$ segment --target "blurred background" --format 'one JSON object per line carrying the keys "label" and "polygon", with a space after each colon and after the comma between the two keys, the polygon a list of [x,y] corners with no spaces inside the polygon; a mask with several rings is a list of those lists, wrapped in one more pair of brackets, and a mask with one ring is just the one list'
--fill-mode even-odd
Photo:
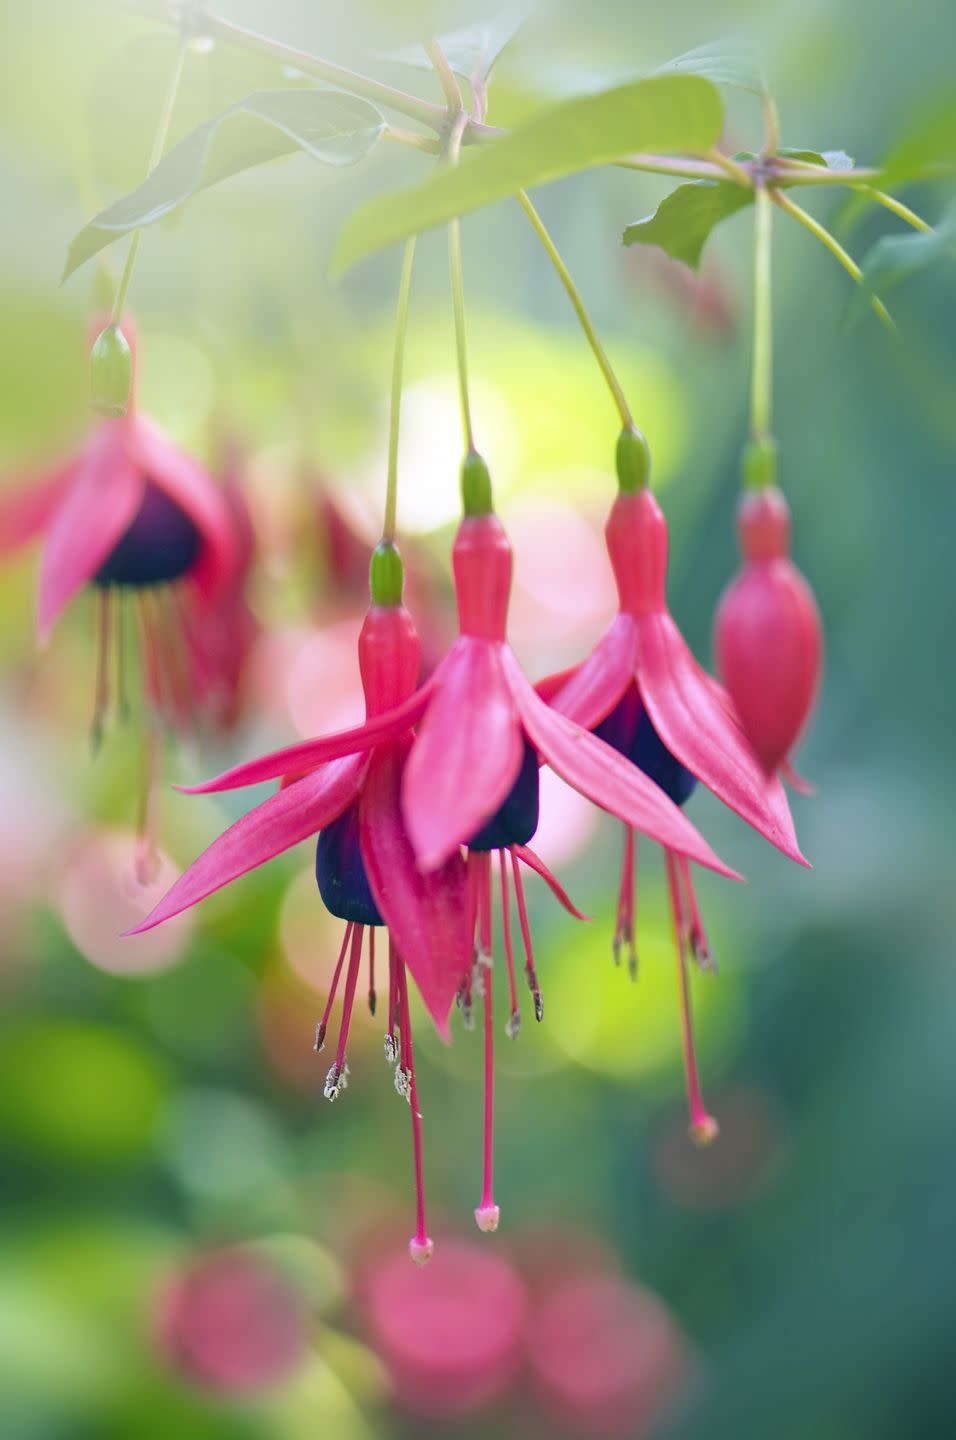
{"label": "blurred background", "polygon": [[[497,1237],[473,1229],[480,1182],[480,1041],[455,1022],[452,1047],[416,1031],[435,1260],[421,1272],[406,1262],[413,1199],[408,1117],[382,1058],[382,1024],[355,1007],[349,1092],[333,1110],[321,1095],[327,1062],[310,1048],[339,945],[303,846],[141,942],[117,939],[249,797],[184,798],[169,787],[348,720],[361,711],[354,650],[383,493],[387,389],[398,254],[389,251],[332,285],[326,266],[341,221],[367,194],[423,175],[428,158],[383,146],[353,170],[325,171],[302,155],[238,176],[144,234],[129,303],[138,325],[139,403],[181,444],[242,486],[255,538],[242,662],[228,712],[186,744],[169,743],[158,824],[161,876],[145,889],[132,873],[140,729],[115,726],[92,759],[93,598],[81,595],[42,654],[33,645],[36,552],[5,558],[0,578],[0,1207],[0,1435],[16,1440],[362,1437],[543,1434],[852,1440],[946,1433],[955,1398],[951,1357],[956,1301],[947,1266],[956,1196],[952,841],[953,608],[956,280],[942,267],[892,295],[900,336],[844,323],[849,279],[806,233],[775,217],[776,425],[799,562],[818,594],[827,629],[826,685],[799,765],[818,793],[792,802],[811,873],[789,865],[707,796],[694,796],[689,813],[749,884],[699,883],[720,975],[694,977],[704,1086],[722,1137],[704,1153],[687,1140],[674,975],[659,855],[641,847],[638,984],[610,961],[620,835],[557,783],[545,787],[538,847],[592,921],[580,926],[529,886],[546,1019],[498,1048]],[[177,42],[169,32],[110,3],[4,0],[0,97],[0,464],[3,486],[23,484],[77,444],[88,426],[86,326],[111,298],[126,241],[58,287],[67,242],[93,212],[141,180]],[[654,209],[668,182],[613,170],[558,183],[535,196],[587,300],[649,437],[672,538],[670,602],[699,658],[710,663],[710,617],[736,562],[733,508],[749,381],[750,223],[737,215],[709,243],[701,276],[619,243],[623,225]],[[518,556],[511,636],[534,677],[585,654],[614,608],[600,531],[611,495],[615,417],[562,292],[516,206],[498,205],[463,226],[476,422]],[[780,104],[784,143],[878,160],[931,99],[952,90],[956,17],[948,0],[767,0],[660,5],[541,3],[499,65],[489,118],[505,126],[548,99],[636,75],[703,41],[746,32],[762,51]],[[431,658],[453,632],[447,564],[460,452],[444,240],[432,234],[420,245],[412,301],[399,505],[414,605]],[[437,99],[433,77],[389,61],[389,52],[489,13],[486,5],[221,0],[220,13]],[[218,45],[189,53],[173,138],[250,91],[302,82],[273,63]],[[859,256],[896,221],[815,192],[806,202]],[[757,102],[727,96],[731,147],[760,145]],[[934,221],[948,196],[925,184],[905,196]]]}

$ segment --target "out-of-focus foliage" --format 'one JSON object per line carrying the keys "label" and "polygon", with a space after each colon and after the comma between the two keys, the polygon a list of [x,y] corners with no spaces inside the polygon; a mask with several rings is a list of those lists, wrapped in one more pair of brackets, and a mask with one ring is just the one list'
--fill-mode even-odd
{"label": "out-of-focus foliage", "polygon": [[[664,1433],[692,1440],[931,1436],[951,1428],[956,1300],[947,1272],[956,1184],[949,1123],[956,1091],[952,857],[953,607],[947,590],[956,513],[956,272],[945,262],[913,274],[894,291],[895,341],[866,317],[846,332],[847,275],[806,235],[775,216],[776,425],[799,562],[820,597],[829,646],[822,704],[800,763],[818,793],[793,805],[812,874],[789,867],[705,796],[690,813],[749,884],[700,883],[720,974],[695,979],[703,1074],[723,1135],[706,1154],[686,1143],[673,972],[658,856],[640,850],[639,983],[613,969],[609,952],[619,836],[556,788],[546,799],[542,846],[591,922],[578,927],[536,890],[531,898],[546,1019],[500,1047],[497,1237],[471,1231],[480,1165],[480,1047],[457,1026],[448,1050],[419,1023],[420,1079],[436,1259],[424,1273],[404,1264],[412,1188],[406,1114],[381,1057],[381,1022],[355,1012],[349,1093],[329,1107],[311,1042],[338,948],[302,851],[247,877],[146,950],[116,939],[143,901],[123,863],[140,758],[135,736],[118,730],[90,760],[93,611],[81,598],[42,655],[32,649],[35,556],[6,564],[0,576],[0,988],[0,1433],[22,1440],[301,1440],[421,1434],[423,1409],[441,1434]],[[216,748],[169,750],[170,779],[189,781],[263,748],[353,718],[361,543],[375,540],[383,488],[386,386],[398,256],[383,253],[332,286],[326,272],[343,222],[370,196],[425,180],[430,157],[380,144],[360,166],[332,172],[300,154],[228,179],[144,234],[132,289],[142,404],[183,444],[218,465],[225,431],[238,440],[260,550],[252,601],[268,633],[254,654],[243,724]],[[111,299],[125,240],[58,288],[69,239],[100,209],[140,184],[176,46],[171,34],[108,3],[9,2],[1,16],[0,459],[11,483],[77,439],[87,422],[86,324]],[[732,518],[747,400],[751,231],[746,213],[720,224],[697,277],[654,253],[620,247],[623,226],[660,205],[667,181],[607,169],[564,179],[535,196],[586,297],[650,439],[672,537],[671,602],[701,659],[718,594],[735,567]],[[540,4],[497,62],[489,120],[510,127],[554,99],[627,81],[728,32],[749,34],[779,103],[786,134],[872,162],[909,150],[907,201],[938,221],[947,184],[926,178],[925,115],[951,113],[956,16],[949,2],[741,0],[672,6]],[[463,224],[476,420],[518,551],[512,633],[533,674],[572,662],[590,646],[614,603],[598,534],[610,497],[615,418],[554,277],[516,205],[502,202]],[[439,234],[421,242],[413,291],[399,517],[417,546],[414,598],[438,654],[448,634],[447,549],[459,451],[444,243]],[[380,56],[493,16],[463,3],[222,1],[235,19],[438,100],[432,77]],[[247,95],[300,82],[272,62],[220,45],[188,54],[173,142]],[[240,812],[242,797],[192,799],[166,791],[159,837],[170,874]],[[902,232],[894,217],[824,192],[807,202],[859,258]],[[759,102],[728,90],[728,139],[735,150],[760,146]],[[443,1326],[475,1344],[439,1352]]]}

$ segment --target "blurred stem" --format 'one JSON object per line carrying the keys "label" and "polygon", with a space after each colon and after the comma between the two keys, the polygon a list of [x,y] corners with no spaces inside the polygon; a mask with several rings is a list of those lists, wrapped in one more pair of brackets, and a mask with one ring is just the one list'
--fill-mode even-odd
{"label": "blurred stem", "polygon": [[410,290],[416,242],[415,236],[406,241],[400,281],[392,371],[387,481],[383,533],[383,540],[394,544],[397,521],[398,448],[399,444],[400,416],[405,348]]}
{"label": "blurred stem", "polygon": [[751,433],[753,441],[759,444],[771,442],[772,378],[772,358],[771,227],[772,215],[769,194],[764,186],[758,186],[755,195],[753,353],[751,391]]}
{"label": "blurred stem", "polygon": [[440,146],[437,139],[398,127],[386,126],[382,133],[382,139],[387,140],[420,150],[435,155],[440,152]]}
{"label": "blurred stem", "polygon": [[762,100],[764,123],[764,157],[774,156],[779,148],[780,136],[780,130],[779,115],[775,101],[768,92],[764,92]]}
{"label": "blurred stem", "polygon": [[438,40],[433,37],[425,47],[428,56],[435,70],[441,86],[449,112],[456,116],[463,108],[463,100],[459,84]]}
{"label": "blurred stem", "polygon": [[543,221],[524,190],[519,190],[517,197],[566,291],[611,394],[624,428],[629,430],[634,428],[634,422],[622,388],[585,308],[582,298]]}
{"label": "blurred stem", "polygon": [[883,206],[915,229],[924,233],[932,233],[933,227],[918,214],[892,195],[866,185],[862,185],[854,187],[877,203]]}
{"label": "blurred stem", "polygon": [[725,173],[726,177],[741,186],[749,189],[753,187],[754,183],[752,175],[747,169],[736,161],[714,148],[708,152],[709,159]]}
{"label": "blurred stem", "polygon": [[[178,91],[183,71],[186,52],[186,42],[181,40],[160,117],[147,170],[147,176],[155,169],[162,157],[165,150]],[[133,234],[122,275],[117,289],[112,312],[112,323],[118,326],[123,314],[140,242],[142,231],[138,228]]]}
{"label": "blurred stem", "polygon": [[[774,202],[802,225],[824,245],[858,284],[863,284],[863,275],[859,266],[828,230],[801,207],[785,195],[775,192],[773,196]],[[883,302],[874,294],[868,298],[874,311],[888,330],[895,333],[896,327]]]}
{"label": "blurred stem", "polygon": [[[455,327],[457,362],[462,423],[466,455],[475,450],[473,435],[468,382],[463,275],[461,249],[461,230],[459,218],[449,221],[448,230],[449,258]],[[453,126],[446,153],[447,162],[453,166],[458,160],[464,128],[468,121],[466,112],[460,111]]]}

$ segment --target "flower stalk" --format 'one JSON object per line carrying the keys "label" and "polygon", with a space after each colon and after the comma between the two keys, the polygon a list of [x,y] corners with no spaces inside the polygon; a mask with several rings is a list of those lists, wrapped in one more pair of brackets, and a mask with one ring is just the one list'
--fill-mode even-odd
{"label": "flower stalk", "polygon": [[400,415],[409,301],[416,241],[415,236],[406,241],[399,288],[392,372],[386,493],[382,540],[388,544],[394,544],[397,521],[398,454],[400,429]]}
{"label": "flower stalk", "polygon": [[[863,275],[860,267],[839,242],[825,227],[789,197],[779,192],[774,192],[773,199],[776,204],[805,228],[821,243],[826,247],[858,285],[863,283]],[[877,295],[871,295],[870,300],[871,307],[884,325],[891,333],[895,333],[896,326],[884,304]]]}

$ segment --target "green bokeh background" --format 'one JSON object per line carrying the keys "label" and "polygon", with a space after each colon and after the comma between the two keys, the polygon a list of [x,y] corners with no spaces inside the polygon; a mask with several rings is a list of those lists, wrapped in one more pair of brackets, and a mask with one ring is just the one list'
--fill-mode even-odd
{"label": "green bokeh background", "polygon": [[[949,1434],[953,1405],[954,1025],[952,779],[956,272],[940,268],[894,293],[895,341],[871,321],[847,329],[848,278],[807,234],[775,221],[776,426],[799,558],[827,622],[827,670],[818,716],[799,760],[818,793],[793,805],[811,874],[790,867],[706,796],[691,811],[719,852],[748,874],[746,888],[701,882],[721,975],[697,982],[703,1071],[723,1131],[718,1158],[686,1149],[673,977],[656,856],[642,873],[641,980],[633,990],[608,956],[618,838],[609,824],[562,875],[593,922],[581,930],[535,895],[534,918],[547,1015],[501,1055],[498,1142],[500,1245],[514,1257],[547,1221],[598,1233],[626,1277],[660,1296],[698,1355],[692,1383],[659,1432],[692,1440],[880,1440]],[[130,818],[134,745],[117,738],[91,767],[83,733],[92,689],[90,613],[79,606],[42,658],[32,655],[32,558],[0,575],[4,808],[0,1066],[0,1434],[13,1440],[224,1435],[258,1440],[411,1434],[349,1305],[357,1214],[408,1216],[407,1126],[367,1026],[349,1095],[336,1109],[280,1076],[261,1038],[262,998],[288,982],[278,917],[305,904],[304,851],[237,886],[201,915],[183,960],[162,974],[118,978],[93,967],[70,941],[55,901],[63,835],[79,837],[88,817],[123,825]],[[397,256],[387,253],[331,286],[325,270],[340,220],[367,192],[422,173],[423,157],[384,148],[357,170],[329,174],[300,156],[227,184],[145,235],[131,295],[142,342],[142,402],[177,439],[204,455],[225,417],[280,486],[309,464],[361,499],[381,439]],[[109,291],[92,266],[57,288],[67,242],[93,209],[139,181],[175,42],[116,4],[6,1],[1,10],[0,458],[11,481],[85,423],[84,329]],[[735,216],[710,244],[705,272],[725,318],[710,324],[672,278],[620,250],[622,225],[652,209],[666,182],[607,171],[542,190],[539,205],[587,299],[649,436],[672,534],[671,603],[699,657],[709,659],[710,616],[735,563],[732,514],[749,376],[749,217]],[[506,125],[541,99],[639,72],[720,34],[750,32],[768,61],[788,143],[878,159],[930,98],[953,88],[956,15],[946,0],[695,3],[673,6],[543,4],[502,66],[491,117]],[[464,226],[477,419],[496,441],[502,507],[558,495],[598,518],[608,502],[615,419],[562,294],[516,207],[496,206]],[[227,1402],[176,1376],[150,1339],[150,1306],[167,1270],[208,1246],[288,1234],[309,1241],[318,1327],[309,1361],[278,1388]],[[454,493],[452,349],[442,240],[423,241],[415,285],[408,377],[435,405],[435,442],[423,471],[402,476],[432,552],[443,565]],[[374,56],[476,14],[463,4],[222,2],[221,13],[393,80],[401,73]],[[459,1032],[447,1053],[420,1029],[434,1235],[466,1234],[479,1185],[478,1049]],[[274,66],[221,48],[189,59],[176,134],[250,90],[282,82]],[[164,802],[162,844],[183,864],[238,809],[171,797]],[[255,601],[263,620],[320,618],[308,556],[289,571],[258,576]],[[221,748],[169,759],[173,778],[205,772],[288,736],[254,717]],[[439,1424],[436,1433],[525,1434],[537,1424],[520,1395],[485,1418]],[[863,212],[841,233],[855,255],[897,224],[885,212]],[[760,142],[756,104],[729,96],[728,129],[738,149]],[[301,987],[288,1003],[306,1015],[288,1043],[305,1045],[322,997]],[[535,674],[571,658],[554,645],[522,651]],[[925,185],[905,197],[935,219],[947,196]],[[841,199],[820,194],[807,206],[839,229]],[[316,948],[335,945],[316,916]],[[36,850],[27,894],[20,866]],[[403,77],[433,95],[427,74]]]}

